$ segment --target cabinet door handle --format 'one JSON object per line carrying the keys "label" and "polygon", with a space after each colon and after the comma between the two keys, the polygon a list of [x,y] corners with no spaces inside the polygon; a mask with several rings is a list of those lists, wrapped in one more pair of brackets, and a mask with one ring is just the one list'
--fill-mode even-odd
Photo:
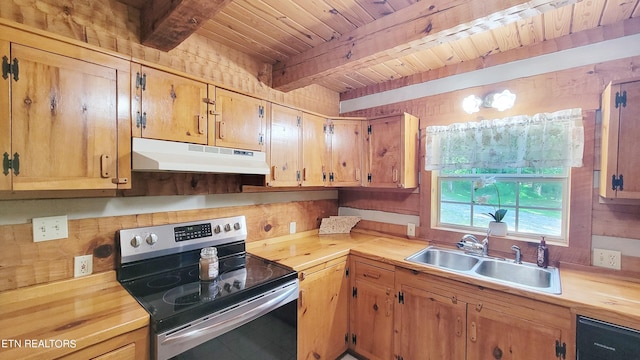
{"label": "cabinet door handle", "polygon": [[475,322],[472,322],[470,326],[470,332],[469,337],[472,342],[476,342],[477,340],[477,327]]}
{"label": "cabinet door handle", "polygon": [[392,304],[393,304],[392,300],[388,298],[386,301],[386,317],[390,317],[392,314]]}
{"label": "cabinet door handle", "polygon": [[298,303],[300,308],[303,308],[304,306],[304,300],[303,302],[304,296],[303,298],[304,290],[302,289],[299,290]]}
{"label": "cabinet door handle", "polygon": [[201,135],[206,133],[206,125],[207,125],[205,117],[202,115],[196,115],[196,119],[198,123],[198,133],[201,134]]}
{"label": "cabinet door handle", "polygon": [[226,135],[225,129],[226,127],[226,125],[224,121],[220,121],[219,124],[218,135],[219,139],[224,139]]}
{"label": "cabinet door handle", "polygon": [[107,154],[102,154],[101,157],[101,177],[104,178],[109,178],[110,176],[110,156]]}
{"label": "cabinet door handle", "polygon": [[379,274],[369,273],[365,273],[362,275],[366,278],[378,279],[382,276]]}
{"label": "cabinet door handle", "polygon": [[272,166],[272,180],[277,180],[277,166]]}
{"label": "cabinet door handle", "polygon": [[307,181],[307,173],[306,168],[303,168],[302,171],[302,179],[303,181]]}
{"label": "cabinet door handle", "polygon": [[459,315],[456,319],[455,332],[458,337],[462,336],[462,320],[460,316]]}

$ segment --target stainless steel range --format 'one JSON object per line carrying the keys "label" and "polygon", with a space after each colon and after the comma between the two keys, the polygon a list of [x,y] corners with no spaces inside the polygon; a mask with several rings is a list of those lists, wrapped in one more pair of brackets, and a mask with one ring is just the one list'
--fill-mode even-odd
{"label": "stainless steel range", "polygon": [[[245,253],[245,241],[247,236],[246,221],[244,216],[193,222],[120,230],[118,234],[120,253],[118,268],[118,280],[151,315],[151,351],[153,359],[296,359],[298,279],[296,272],[271,261]],[[210,281],[201,281],[199,277],[200,250],[206,247],[216,247],[219,260],[219,276]]]}

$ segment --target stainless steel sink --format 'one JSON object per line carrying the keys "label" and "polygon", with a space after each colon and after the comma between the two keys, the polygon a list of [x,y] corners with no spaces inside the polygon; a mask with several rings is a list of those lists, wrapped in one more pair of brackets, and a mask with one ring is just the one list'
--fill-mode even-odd
{"label": "stainless steel sink", "polygon": [[429,247],[421,251],[406,258],[407,261],[431,265],[454,270],[465,271],[471,270],[480,260],[478,258],[459,252],[446,250],[430,247]]}
{"label": "stainless steel sink", "polygon": [[485,260],[474,270],[479,275],[502,281],[539,289],[549,289],[549,292],[556,293],[560,293],[559,282],[558,269],[553,267],[547,268],[540,268],[535,265],[526,263],[518,264],[510,262],[491,260]]}
{"label": "stainless steel sink", "polygon": [[473,277],[511,286],[556,294],[561,294],[559,270],[554,267],[542,268],[530,263],[517,264],[509,260],[499,259],[466,253],[461,251],[442,249],[430,246],[406,258],[407,261],[449,270]]}

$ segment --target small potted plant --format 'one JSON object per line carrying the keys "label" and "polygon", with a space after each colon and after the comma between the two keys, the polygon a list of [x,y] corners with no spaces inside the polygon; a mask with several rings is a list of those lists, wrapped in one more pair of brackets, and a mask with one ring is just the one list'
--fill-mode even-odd
{"label": "small potted plant", "polygon": [[[495,220],[489,223],[489,228],[491,235],[496,236],[506,236],[508,228],[506,223],[502,221],[507,212],[507,209],[502,209],[499,191],[494,178],[484,178],[476,183],[474,188],[478,189],[489,185],[493,185],[496,191],[498,202],[498,208],[492,213],[485,213]],[[484,200],[479,203],[486,203],[486,198],[483,197]]]}

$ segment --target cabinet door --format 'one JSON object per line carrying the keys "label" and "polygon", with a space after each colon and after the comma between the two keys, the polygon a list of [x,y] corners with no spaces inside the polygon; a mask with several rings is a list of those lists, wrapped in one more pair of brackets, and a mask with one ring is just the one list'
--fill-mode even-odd
{"label": "cabinet door", "polygon": [[300,148],[301,112],[297,110],[275,104],[273,104],[271,113],[270,140],[270,152],[271,176],[268,182],[268,186],[299,186],[300,176],[299,166]]}
{"label": "cabinet door", "polygon": [[[12,152],[11,145],[11,128],[10,124],[11,120],[9,89],[13,80],[10,76],[6,79],[0,78],[0,157],[12,158],[14,153]],[[8,171],[5,173],[0,174],[0,190],[11,190],[12,186],[12,172]],[[0,40],[0,58],[5,57],[6,56],[9,62],[11,62],[10,53],[10,47],[9,42]]]}
{"label": "cabinet door", "polygon": [[12,152],[19,154],[20,164],[19,174],[13,175],[13,190],[111,189],[118,187],[111,181],[117,175],[117,73],[115,69],[52,53],[12,43],[10,56],[19,60],[19,80],[11,82],[11,116]]}
{"label": "cabinet door", "polygon": [[[132,121],[135,125],[134,134],[146,138],[158,139],[201,144],[207,144],[207,105],[204,101],[207,97],[207,84],[151,68],[143,66],[137,71],[132,71],[133,87],[135,94],[132,109]],[[144,79],[142,84],[136,80],[140,77]]]}
{"label": "cabinet door", "polygon": [[[637,119],[640,115],[640,81],[611,85],[605,89],[602,102],[603,109],[602,114],[602,133],[601,178],[600,195],[608,198],[631,199],[640,199],[640,168],[637,156],[640,151],[640,144],[637,140],[640,136],[640,123]],[[612,177],[623,179],[622,189],[613,190]],[[615,99],[621,96],[626,97],[625,104],[617,103]]]}
{"label": "cabinet door", "polygon": [[396,309],[395,352],[404,359],[420,360],[437,359],[465,360],[466,324],[466,314],[467,304],[451,296],[447,296],[401,284],[400,291],[402,298]]}
{"label": "cabinet door", "polygon": [[326,118],[308,113],[303,113],[302,128],[302,186],[324,186],[326,177],[326,171],[327,163],[326,156],[325,135],[324,131],[326,126]]}
{"label": "cabinet door", "polygon": [[[491,309],[481,304],[475,305],[470,304],[467,323],[468,338],[467,349],[467,360],[475,360],[500,359],[505,360],[528,359],[555,359],[559,358],[556,354],[556,341],[562,341],[562,331],[549,325],[517,317],[497,309]],[[543,307],[538,310],[544,312]]]}
{"label": "cabinet door", "polygon": [[347,349],[346,337],[348,333],[348,282],[345,275],[346,260],[303,277],[300,282],[300,296],[298,300],[299,307],[298,312],[298,359],[312,360],[317,359],[335,359]]}
{"label": "cabinet door", "polygon": [[331,186],[360,186],[361,182],[362,166],[361,168],[362,158],[363,137],[362,134],[362,122],[358,120],[332,120],[330,126],[330,173],[329,177],[331,182],[327,183]]}
{"label": "cabinet door", "polygon": [[351,300],[351,324],[352,344],[355,351],[369,359],[391,359],[393,355],[393,308],[394,296],[391,288],[380,287],[364,281],[355,280],[355,287],[358,291]]}
{"label": "cabinet door", "polygon": [[260,151],[264,151],[264,138],[266,123],[266,105],[265,101],[229,91],[224,89],[217,88],[216,91],[216,140],[215,145],[218,146],[252,150]]}
{"label": "cabinet door", "polygon": [[369,121],[367,129],[367,153],[368,181],[364,182],[367,186],[376,187],[399,188],[410,188],[417,187],[417,148],[418,118],[408,114],[403,114]]}

